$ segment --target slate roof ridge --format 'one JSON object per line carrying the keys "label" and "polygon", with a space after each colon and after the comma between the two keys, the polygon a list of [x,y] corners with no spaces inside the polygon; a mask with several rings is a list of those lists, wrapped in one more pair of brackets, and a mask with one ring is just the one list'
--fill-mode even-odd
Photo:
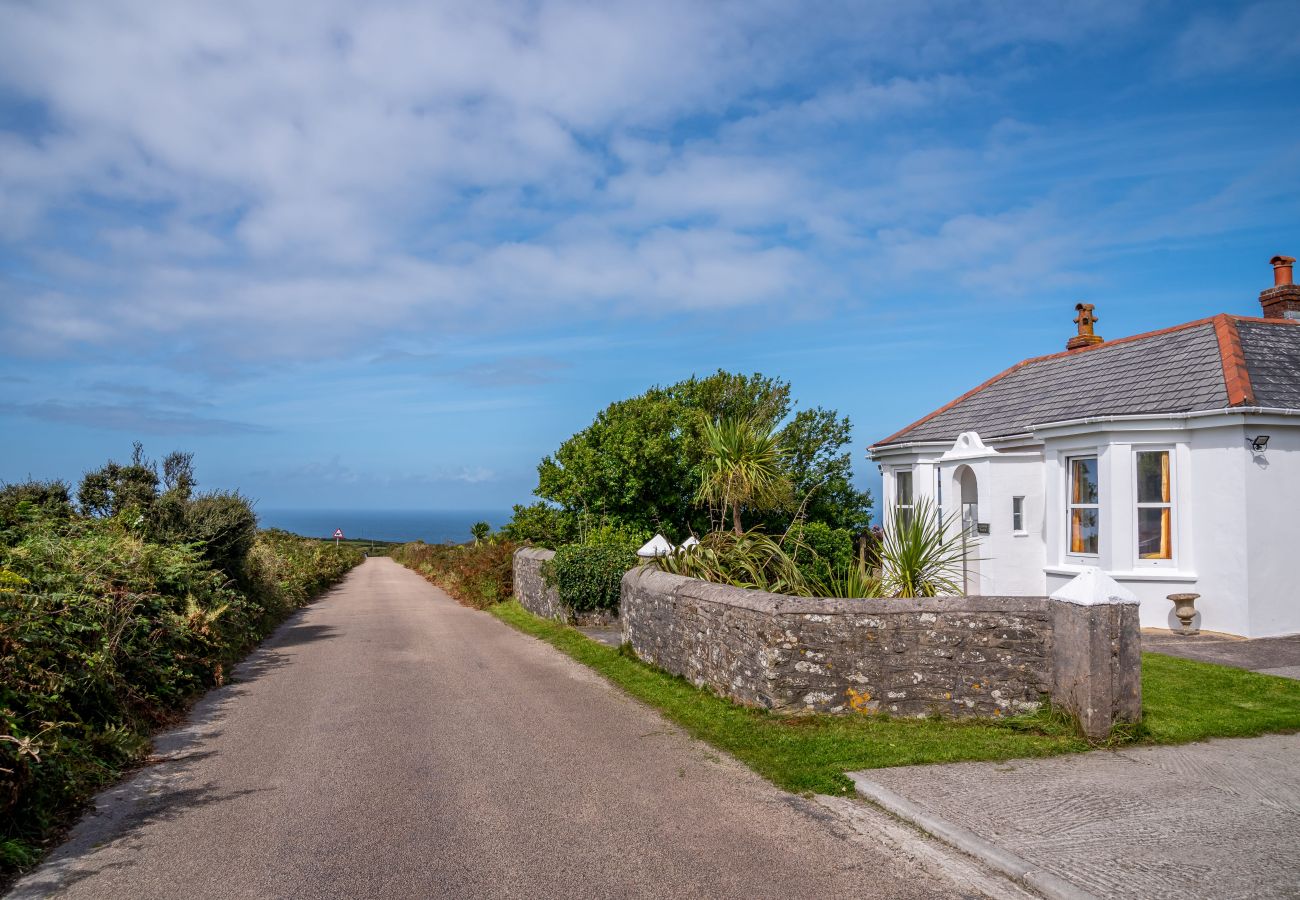
{"label": "slate roof ridge", "polygon": [[[1106,348],[1160,336],[1200,326],[1214,324],[1221,317],[1227,317],[1226,313],[1153,331],[1106,341],[1100,344],[1029,358],[1015,364],[942,406],[887,437],[874,443],[870,447],[882,446],[894,442],[916,428],[976,395],[1002,379],[1027,366],[1054,359],[1072,357],[1085,353],[1095,353]],[[1245,375],[1244,358],[1240,370]],[[1276,322],[1275,318],[1258,321]],[[1222,356],[1222,343],[1219,350]]]}
{"label": "slate roof ridge", "polygon": [[1238,318],[1226,314],[1221,314],[1214,317],[1214,327],[1224,375],[1224,381],[1230,407],[1255,405],[1255,398],[1237,324]]}

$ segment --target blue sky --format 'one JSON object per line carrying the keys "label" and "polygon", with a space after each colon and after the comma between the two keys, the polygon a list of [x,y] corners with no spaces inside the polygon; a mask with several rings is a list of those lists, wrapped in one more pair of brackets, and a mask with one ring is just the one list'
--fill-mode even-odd
{"label": "blue sky", "polygon": [[0,479],[75,478],[140,439],[153,454],[192,449],[203,485],[241,488],[266,507],[491,509],[529,500],[537,461],[610,401],[718,367],[786,377],[801,404],[832,406],[853,418],[860,480],[878,484],[864,447],[1021,358],[1063,349],[1077,301],[1096,303],[1101,335],[1117,337],[1224,311],[1254,314],[1274,253],[1300,254],[1299,4],[1146,2],[570,3],[143,3],[0,2],[0,431]]}

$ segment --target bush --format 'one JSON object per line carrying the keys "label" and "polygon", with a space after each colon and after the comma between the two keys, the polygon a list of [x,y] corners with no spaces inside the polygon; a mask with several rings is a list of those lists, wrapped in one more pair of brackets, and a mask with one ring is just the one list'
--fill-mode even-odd
{"label": "bush", "polygon": [[257,519],[249,500],[237,493],[211,492],[189,502],[184,509],[184,541],[201,544],[204,557],[215,567],[235,579],[242,579],[246,573],[244,567],[255,541],[257,530]]}
{"label": "bush", "polygon": [[822,584],[829,582],[835,574],[847,571],[855,565],[853,534],[846,529],[834,529],[819,521],[792,525],[783,542],[807,582]]}
{"label": "bush", "polygon": [[542,547],[555,548],[577,539],[579,531],[577,515],[542,502],[526,506],[516,504],[513,508],[513,518],[500,530],[504,538],[517,544],[529,544]]}
{"label": "bush", "polygon": [[619,607],[622,576],[639,563],[635,551],[624,542],[607,541],[584,544],[571,544],[561,547],[550,561],[543,566],[542,573],[547,583],[555,587],[561,603],[575,612],[598,611],[616,611]]}
{"label": "bush", "polygon": [[[129,507],[116,516],[86,518],[72,514],[56,489],[46,505],[23,498],[25,512],[0,532],[0,875],[36,860],[41,846],[97,788],[111,781],[146,754],[152,729],[172,721],[198,693],[223,681],[226,668],[291,612],[362,559],[361,552],[273,531],[255,535],[244,559],[237,554],[250,543],[244,526],[212,533],[238,532],[206,545],[153,542],[140,526],[138,512]],[[213,498],[210,522],[243,521],[232,496]],[[215,569],[207,554],[216,545],[228,564],[246,574],[238,588],[227,572]]]}
{"label": "bush", "polygon": [[445,590],[462,604],[482,609],[505,600],[513,594],[513,555],[516,545],[507,539],[482,542],[476,545],[429,545],[418,541],[395,548],[390,555],[396,561],[416,571]]}

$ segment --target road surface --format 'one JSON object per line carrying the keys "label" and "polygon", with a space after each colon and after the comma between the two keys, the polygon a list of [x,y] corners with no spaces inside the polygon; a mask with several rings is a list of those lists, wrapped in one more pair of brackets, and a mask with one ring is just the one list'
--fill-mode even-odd
{"label": "road surface", "polygon": [[855,838],[822,804],[784,793],[684,734],[568,657],[482,613],[461,607],[413,573],[383,558],[368,560],[327,596],[291,619],[237,670],[234,683],[213,692],[197,706],[189,724],[157,741],[159,762],[103,795],[61,850],[15,888],[14,896],[169,898],[333,897],[954,897],[953,884],[912,864],[902,853]]}

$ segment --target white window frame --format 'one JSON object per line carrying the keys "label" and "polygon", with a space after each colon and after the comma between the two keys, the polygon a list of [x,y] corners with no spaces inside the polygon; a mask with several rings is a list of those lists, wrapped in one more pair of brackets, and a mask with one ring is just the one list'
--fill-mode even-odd
{"label": "white window frame", "polygon": [[[900,467],[894,471],[894,514],[900,514],[906,509],[906,519],[910,520],[914,510],[916,497],[915,492],[915,481],[914,470],[911,466],[904,468]],[[908,496],[909,502],[905,504],[901,502],[901,492],[899,488],[899,478],[906,476],[909,487]]]}
{"label": "white window frame", "polygon": [[1024,525],[1024,505],[1025,497],[1021,495],[1012,496],[1012,533],[1015,535],[1026,535],[1027,531]]}
{"label": "white window frame", "polygon": [[[1065,456],[1065,488],[1064,545],[1066,557],[1078,559],[1098,559],[1103,545],[1104,532],[1102,519],[1101,462],[1101,453],[1089,452],[1069,454]],[[1077,509],[1096,509],[1097,531],[1097,551],[1093,553],[1072,551],[1071,540],[1073,513]],[[1097,480],[1097,503],[1075,503],[1072,501],[1074,461],[1092,459]]]}
{"label": "white window frame", "polygon": [[[1132,552],[1134,567],[1169,568],[1177,569],[1178,551],[1178,536],[1177,505],[1178,487],[1177,456],[1174,446],[1160,445],[1134,445],[1131,450],[1132,508]],[[1169,508],[1170,536],[1170,559],[1143,559],[1140,552],[1140,535],[1139,510],[1145,508]],[[1139,502],[1138,467],[1138,455],[1144,453],[1166,453],[1169,461],[1169,502]]]}

